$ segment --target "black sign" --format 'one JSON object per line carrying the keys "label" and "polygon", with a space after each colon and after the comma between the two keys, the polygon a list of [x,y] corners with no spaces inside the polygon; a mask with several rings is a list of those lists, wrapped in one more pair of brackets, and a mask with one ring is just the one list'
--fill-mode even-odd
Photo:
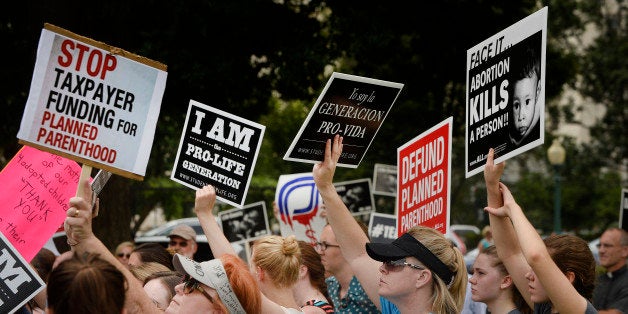
{"label": "black sign", "polygon": [[371,217],[369,223],[369,234],[371,242],[376,243],[390,243],[397,238],[396,223],[396,216],[394,215],[372,212]]}
{"label": "black sign", "polygon": [[545,8],[479,44],[467,51],[467,77],[466,140],[466,178],[483,171],[487,153],[491,147],[495,150],[495,162],[500,162],[543,144],[544,140],[545,93],[545,38],[547,30],[547,9]]}
{"label": "black sign", "polygon": [[356,168],[359,164],[384,120],[402,89],[403,84],[384,81],[338,73],[333,73],[325,88],[316,102],[284,157],[285,160],[313,163],[317,163],[323,160],[326,141],[337,134],[343,136],[343,151],[337,166]]}
{"label": "black sign", "polygon": [[234,209],[221,212],[219,214],[222,229],[225,236],[231,243],[237,243],[250,241],[271,234],[265,205],[266,204],[262,201],[245,206],[241,209]]}
{"label": "black sign", "polygon": [[374,167],[373,178],[374,185],[373,194],[385,195],[388,196],[396,197],[397,187],[397,166],[392,165],[380,164],[375,163]]}
{"label": "black sign", "polygon": [[334,185],[338,194],[344,203],[353,215],[358,215],[367,214],[375,210],[375,204],[371,190],[371,179],[360,179],[356,180],[336,183]]}
{"label": "black sign", "polygon": [[621,228],[628,231],[628,189],[622,189],[621,201],[620,214],[619,228]]}
{"label": "black sign", "polygon": [[194,189],[198,189],[208,185],[212,185],[216,188],[217,198],[231,205],[242,209],[261,144],[265,128],[264,126],[191,100],[189,106],[185,124],[172,174],[171,179]]}
{"label": "black sign", "polygon": [[11,313],[22,306],[44,288],[45,284],[36,273],[17,251],[4,235],[0,232],[0,313]]}

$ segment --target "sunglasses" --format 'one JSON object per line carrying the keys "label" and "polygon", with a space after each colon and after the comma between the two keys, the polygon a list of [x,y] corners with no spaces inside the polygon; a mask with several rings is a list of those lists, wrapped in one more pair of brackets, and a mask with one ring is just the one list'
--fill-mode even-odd
{"label": "sunglasses", "polygon": [[116,253],[117,257],[121,258],[124,257],[128,259],[130,257],[131,253],[117,253],[117,255]]}
{"label": "sunglasses", "polygon": [[427,269],[423,266],[407,263],[405,258],[401,259],[392,261],[387,261],[383,263],[384,267],[385,267],[386,271],[393,271],[401,269],[401,267],[407,266],[416,269],[420,270],[424,270]]}
{"label": "sunglasses", "polygon": [[203,294],[211,303],[215,303],[213,298],[206,292],[197,280],[189,276],[186,276],[184,281],[184,285],[183,290],[184,294],[189,294],[193,292],[195,290],[197,290]]}
{"label": "sunglasses", "polygon": [[169,245],[169,246],[173,247],[174,246],[186,247],[188,244],[188,242],[186,241],[182,241],[170,240]]}

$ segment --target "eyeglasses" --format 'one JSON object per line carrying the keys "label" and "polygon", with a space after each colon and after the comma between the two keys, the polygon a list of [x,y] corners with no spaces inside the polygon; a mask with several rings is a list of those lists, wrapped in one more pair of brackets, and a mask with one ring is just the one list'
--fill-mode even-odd
{"label": "eyeglasses", "polygon": [[339,248],[341,246],[333,244],[329,244],[324,241],[322,242],[316,242],[316,249],[320,251],[326,251],[328,247],[337,247]]}
{"label": "eyeglasses", "polygon": [[184,285],[183,290],[184,294],[189,294],[193,292],[195,290],[197,290],[203,294],[211,303],[215,303],[212,297],[205,291],[197,280],[186,275],[186,279],[184,281]]}
{"label": "eyeglasses", "polygon": [[124,257],[128,259],[130,257],[131,253],[117,253],[116,255],[121,258]]}
{"label": "eyeglasses", "polygon": [[173,247],[174,246],[186,247],[188,244],[188,242],[186,241],[182,241],[170,240],[169,245],[169,246]]}
{"label": "eyeglasses", "polygon": [[386,271],[393,271],[397,269],[400,269],[400,267],[407,266],[416,269],[422,270],[426,269],[425,267],[413,264],[407,263],[405,258],[401,259],[392,261],[387,261],[383,263],[384,267],[385,267]]}

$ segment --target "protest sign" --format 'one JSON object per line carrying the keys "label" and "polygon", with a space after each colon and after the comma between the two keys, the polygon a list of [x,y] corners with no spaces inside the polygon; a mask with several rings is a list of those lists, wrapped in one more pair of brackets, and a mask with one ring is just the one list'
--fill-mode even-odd
{"label": "protest sign", "polygon": [[443,121],[398,148],[397,153],[398,174],[397,209],[397,233],[399,237],[409,229],[417,225],[431,227],[445,234],[449,230],[450,211],[451,144],[453,118],[450,117]]}
{"label": "protest sign", "polygon": [[18,134],[19,142],[92,166],[104,169],[129,178],[142,180],[146,170],[166,81],[165,65],[78,35],[47,23],[41,33],[30,91]]}
{"label": "protest sign", "polygon": [[353,216],[367,214],[375,210],[375,204],[371,190],[371,183],[370,179],[360,179],[356,180],[334,183],[336,191]]}
{"label": "protest sign", "polygon": [[240,209],[236,208],[220,212],[218,214],[223,232],[227,239],[232,243],[242,243],[254,240],[267,235],[271,234],[267,215],[265,203],[262,201],[247,205]]}
{"label": "protest sign", "polygon": [[393,165],[389,165],[376,163],[374,166],[374,176],[373,180],[374,184],[373,194],[383,195],[388,196],[396,196],[397,186],[397,166]]}
{"label": "protest sign", "polygon": [[20,255],[4,234],[0,233],[0,313],[13,313],[31,299],[45,287],[45,284],[24,258]]}
{"label": "protest sign", "polygon": [[403,84],[350,75],[334,72],[316,102],[285,155],[284,160],[312,163],[318,163],[324,159],[325,143],[336,134],[343,136],[343,151],[337,164],[342,167],[357,168],[380,127],[402,89]]}
{"label": "protest sign", "polygon": [[312,244],[317,242],[323,228],[326,224],[326,219],[322,216],[323,206],[322,198],[317,189],[313,177],[311,173],[281,175],[278,180],[275,201],[278,208],[279,215],[280,231],[282,236],[295,235],[298,240],[302,240]]}
{"label": "protest sign", "polygon": [[620,215],[619,228],[621,228],[628,231],[628,189],[622,189],[621,193],[620,210]]}
{"label": "protest sign", "polygon": [[465,173],[467,178],[483,171],[487,154],[490,148],[494,148],[496,156],[495,162],[498,163],[543,144],[544,140],[545,77],[547,22],[547,6],[475,46],[467,51],[466,129],[465,138]]}
{"label": "protest sign", "polygon": [[374,243],[390,243],[396,239],[397,239],[396,224],[397,220],[395,215],[372,212],[369,223],[369,231],[370,241]]}
{"label": "protest sign", "polygon": [[187,115],[171,177],[171,179],[196,190],[207,185],[214,185],[218,199],[241,209],[244,203],[265,130],[264,126],[192,100],[190,100]]}
{"label": "protest sign", "polygon": [[81,168],[76,162],[47,152],[43,152],[32,147],[23,146],[0,173],[0,182],[4,183],[3,193],[0,193],[0,230],[27,261],[31,260],[46,242],[64,222],[69,205],[69,199],[74,196],[78,185]]}

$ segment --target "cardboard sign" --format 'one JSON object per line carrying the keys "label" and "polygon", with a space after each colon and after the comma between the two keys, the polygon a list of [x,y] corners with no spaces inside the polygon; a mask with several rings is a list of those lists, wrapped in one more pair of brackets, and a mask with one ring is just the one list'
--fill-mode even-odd
{"label": "cardboard sign", "polygon": [[494,148],[496,157],[494,162],[498,163],[543,144],[544,140],[546,39],[547,33],[547,6],[475,46],[467,51],[467,75],[465,153],[465,173],[467,178],[483,171],[487,154],[490,148]]}
{"label": "cardboard sign", "polygon": [[25,259],[21,256],[4,235],[0,232],[0,313],[12,313],[21,307],[38,293],[45,288],[45,284],[35,271],[31,267]]}
{"label": "cardboard sign", "polygon": [[210,184],[214,186],[218,199],[242,209],[244,203],[263,137],[265,126],[256,123],[205,105],[190,99],[188,111],[173,170],[171,174],[171,179],[196,190]]}
{"label": "cardboard sign", "polygon": [[393,165],[389,165],[376,163],[374,166],[374,176],[373,180],[374,184],[373,194],[375,194],[395,197],[397,189],[397,166]]}
{"label": "cardboard sign", "polygon": [[397,233],[399,237],[409,229],[417,225],[427,226],[446,234],[449,228],[450,211],[451,142],[453,117],[450,117],[406,143],[397,149],[398,176],[397,207]]}
{"label": "cardboard sign", "polygon": [[336,134],[343,136],[343,152],[337,164],[342,167],[357,168],[380,127],[402,89],[403,84],[384,81],[334,72],[316,102],[284,157],[285,160],[312,163],[317,163],[324,160],[325,142]]}
{"label": "cardboard sign", "polygon": [[23,146],[0,173],[0,180],[4,187],[0,197],[0,230],[27,261],[31,260],[63,223],[69,206],[69,199],[75,196],[81,171],[81,167],[74,161],[27,146]]}
{"label": "cardboard sign", "polygon": [[628,189],[622,189],[621,193],[620,210],[620,215],[619,228],[621,228],[625,230],[628,230]]}
{"label": "cardboard sign", "polygon": [[369,231],[370,241],[373,243],[390,243],[397,238],[396,224],[397,220],[395,215],[385,214],[373,212],[372,211],[369,223]]}
{"label": "cardboard sign", "polygon": [[375,204],[371,190],[371,180],[367,178],[368,179],[361,179],[349,181],[334,183],[336,191],[343,201],[353,216],[367,214],[375,210]]}
{"label": "cardboard sign", "polygon": [[275,201],[279,209],[279,215],[280,231],[282,236],[295,235],[298,240],[302,240],[314,245],[318,240],[323,229],[326,224],[326,219],[322,215],[324,206],[320,195],[316,187],[313,177],[311,173],[301,173],[297,174],[281,175],[278,180]]}
{"label": "cardboard sign", "polygon": [[262,201],[247,205],[240,209],[236,208],[220,212],[218,216],[221,223],[221,227],[226,238],[232,243],[242,243],[254,240],[267,235],[271,235],[265,203]]}
{"label": "cardboard sign", "polygon": [[18,134],[20,143],[28,145],[133,179],[142,180],[147,166],[167,75],[166,66],[122,50],[72,33],[47,23],[42,31],[29,95]]}

